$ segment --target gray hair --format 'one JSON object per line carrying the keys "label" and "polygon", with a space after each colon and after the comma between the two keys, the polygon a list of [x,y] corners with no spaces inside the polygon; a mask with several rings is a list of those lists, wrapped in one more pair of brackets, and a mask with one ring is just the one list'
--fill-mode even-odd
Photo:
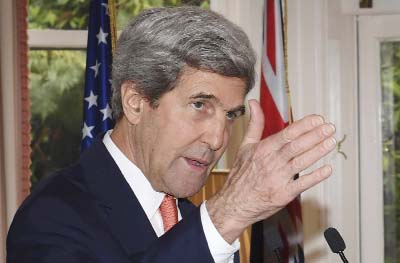
{"label": "gray hair", "polygon": [[175,8],[157,8],[145,10],[128,24],[119,38],[113,59],[112,76],[113,95],[112,100],[113,115],[116,120],[120,119],[123,114],[121,99],[121,86],[124,81],[132,81],[140,93],[155,107],[161,96],[175,87],[184,67],[188,66],[197,69],[211,72],[230,77],[237,77],[244,80],[246,84],[246,93],[253,87],[255,75],[254,67],[255,61],[255,54],[245,33],[237,26],[220,15],[212,11],[199,8],[186,6]]}

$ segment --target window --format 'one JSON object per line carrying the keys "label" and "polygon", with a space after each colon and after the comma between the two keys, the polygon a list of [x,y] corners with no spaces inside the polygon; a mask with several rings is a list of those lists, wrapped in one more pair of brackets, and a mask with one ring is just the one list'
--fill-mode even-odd
{"label": "window", "polygon": [[386,41],[380,43],[381,70],[382,110],[381,118],[382,126],[382,151],[383,189],[384,236],[385,246],[385,262],[397,262],[400,258],[400,249],[398,245],[400,241],[400,212],[400,140],[400,41]]}
{"label": "window", "polygon": [[77,160],[79,156],[82,118],[82,107],[81,107],[83,92],[86,55],[85,51],[79,50],[47,50],[30,50],[29,55],[30,81],[31,115],[31,136],[32,140],[31,147],[32,151],[31,155],[32,159],[31,172],[32,170],[31,182],[33,186],[42,176],[53,172],[58,169],[66,166]]}
{"label": "window", "polygon": [[400,15],[382,16],[364,16],[359,18],[360,68],[359,100],[360,106],[360,201],[361,211],[360,215],[361,229],[361,261],[382,262],[399,262],[400,254],[399,246],[400,238],[400,197],[400,159],[399,155],[400,145],[400,100],[400,34],[397,26],[400,21]]}

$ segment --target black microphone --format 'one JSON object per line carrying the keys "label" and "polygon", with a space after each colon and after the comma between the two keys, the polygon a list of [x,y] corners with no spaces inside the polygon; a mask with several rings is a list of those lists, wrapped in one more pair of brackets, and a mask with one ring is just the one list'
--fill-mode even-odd
{"label": "black microphone", "polygon": [[346,246],[344,241],[339,232],[334,228],[330,227],[331,228],[326,229],[324,233],[325,238],[329,246],[333,253],[339,254],[341,258],[344,263],[348,263],[348,261],[343,252],[345,250]]}
{"label": "black microphone", "polygon": [[264,237],[268,246],[272,250],[275,255],[276,259],[278,263],[283,263],[283,260],[281,254],[281,250],[283,246],[282,240],[279,232],[276,226],[271,226],[264,230]]}

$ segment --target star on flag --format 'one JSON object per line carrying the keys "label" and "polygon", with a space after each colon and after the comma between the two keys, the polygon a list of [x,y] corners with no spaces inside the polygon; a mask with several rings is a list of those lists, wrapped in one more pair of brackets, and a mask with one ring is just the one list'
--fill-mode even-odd
{"label": "star on flag", "polygon": [[96,126],[87,126],[85,122],[84,123],[84,127],[82,129],[82,139],[84,139],[86,137],[93,138],[93,134],[92,136],[91,132],[94,128]]}
{"label": "star on flag", "polygon": [[99,64],[97,59],[95,65],[91,66],[90,69],[92,69],[95,73],[95,78],[96,78],[99,72],[99,68],[101,64],[100,62]]}
{"label": "star on flag", "polygon": [[105,33],[102,28],[101,26],[99,32],[96,36],[98,40],[98,44],[102,43],[107,44],[106,38],[108,35],[108,33]]}
{"label": "star on flag", "polygon": [[105,108],[100,110],[100,111],[103,115],[103,119],[101,120],[105,121],[108,118],[112,119],[112,111],[108,103],[107,104]]}
{"label": "star on flag", "polygon": [[106,8],[106,15],[110,16],[109,15],[109,8],[108,4],[104,3],[101,4],[101,5]]}
{"label": "star on flag", "polygon": [[97,97],[99,97],[92,92],[94,91],[90,91],[90,95],[89,96],[85,98],[85,102],[86,101],[89,103],[88,108],[89,109],[93,106],[97,106]]}

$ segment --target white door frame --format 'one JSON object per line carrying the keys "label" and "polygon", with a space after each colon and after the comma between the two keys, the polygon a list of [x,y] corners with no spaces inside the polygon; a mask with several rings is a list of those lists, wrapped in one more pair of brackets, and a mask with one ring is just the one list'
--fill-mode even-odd
{"label": "white door frame", "polygon": [[359,17],[359,109],[360,131],[360,197],[361,249],[361,262],[384,262],[384,235],[383,200],[382,157],[381,111],[381,94],[380,63],[380,43],[384,41],[393,40],[400,40],[400,31],[398,27],[400,23],[400,15],[380,15],[378,16],[363,16]]}

